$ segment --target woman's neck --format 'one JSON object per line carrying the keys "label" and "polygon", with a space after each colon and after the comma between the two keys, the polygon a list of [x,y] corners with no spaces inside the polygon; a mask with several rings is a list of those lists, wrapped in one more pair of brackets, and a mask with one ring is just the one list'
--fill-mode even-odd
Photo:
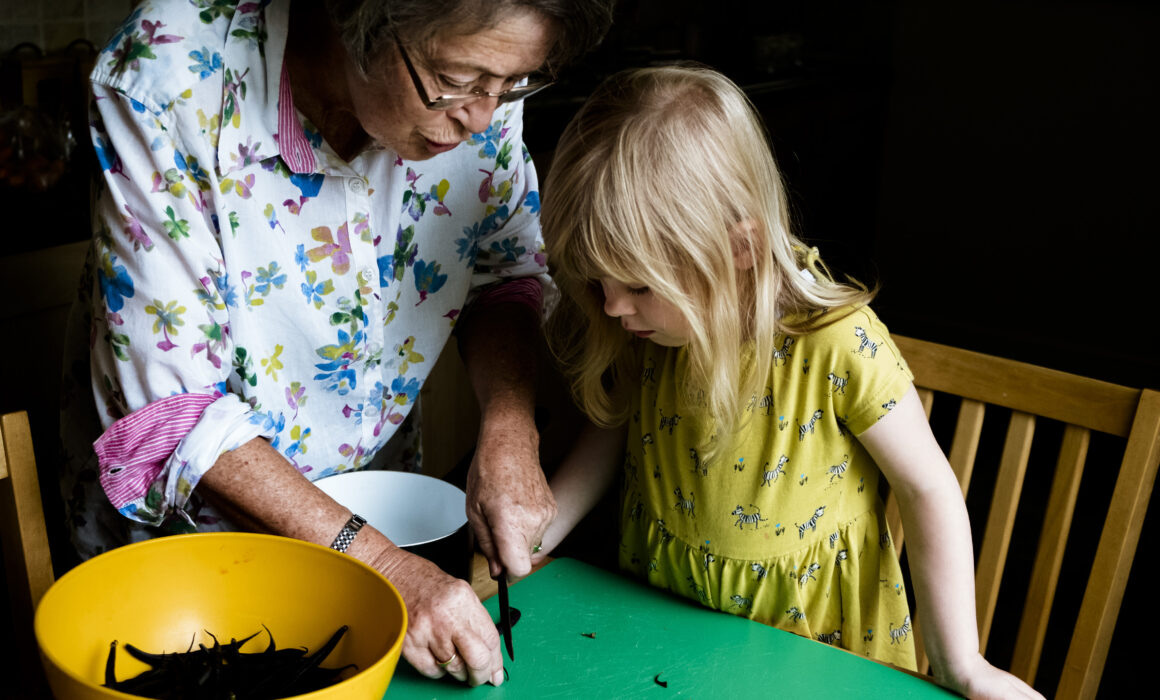
{"label": "woman's neck", "polygon": [[347,57],[346,51],[322,4],[311,0],[293,0],[291,10],[285,60],[290,81],[294,105],[321,133],[327,144],[344,160],[350,161],[371,142],[353,110],[344,68]]}

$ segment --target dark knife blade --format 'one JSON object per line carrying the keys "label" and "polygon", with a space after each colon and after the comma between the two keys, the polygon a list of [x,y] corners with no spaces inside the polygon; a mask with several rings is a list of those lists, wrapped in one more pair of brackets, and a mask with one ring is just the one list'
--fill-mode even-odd
{"label": "dark knife blade", "polygon": [[514,662],[514,657],[512,635],[512,627],[511,612],[509,604],[508,589],[506,575],[502,574],[498,580],[498,586],[500,615],[499,630],[504,639],[505,646],[509,659]]}

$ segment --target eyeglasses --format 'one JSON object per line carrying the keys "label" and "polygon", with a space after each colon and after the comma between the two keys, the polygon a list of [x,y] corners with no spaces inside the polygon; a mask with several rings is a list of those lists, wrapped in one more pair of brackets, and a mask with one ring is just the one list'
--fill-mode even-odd
{"label": "eyeglasses", "polygon": [[498,92],[489,92],[477,86],[472,87],[467,94],[446,94],[431,98],[402,44],[396,35],[395,40],[401,56],[419,96],[428,109],[441,111],[450,110],[486,98],[496,98],[499,104],[509,103],[521,100],[552,85],[555,81],[547,76],[529,76],[526,84]]}

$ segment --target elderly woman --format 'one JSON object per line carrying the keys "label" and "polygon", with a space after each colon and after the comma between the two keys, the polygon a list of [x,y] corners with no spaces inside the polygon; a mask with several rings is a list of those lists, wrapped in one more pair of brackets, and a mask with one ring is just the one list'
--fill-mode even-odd
{"label": "elderly woman", "polygon": [[[411,618],[403,654],[425,676],[451,675],[470,684],[503,682],[497,628],[465,582],[402,550],[310,483],[344,469],[418,467],[415,399],[431,367],[454,329],[482,412],[479,442],[468,480],[468,517],[495,575],[522,576],[556,509],[538,462],[530,370],[546,272],[539,233],[537,179],[522,140],[522,99],[550,82],[553,69],[598,43],[611,19],[611,0],[274,0],[270,3],[148,0],[140,5],[99,57],[93,76],[92,136],[103,171],[94,207],[94,238],[83,297],[73,320],[75,395],[66,405],[64,433],[70,464],[64,485],[73,538],[81,556],[166,533],[243,528],[282,534],[342,549],[388,575],[404,596]],[[329,591],[302,591],[303,599],[340,594]]]}

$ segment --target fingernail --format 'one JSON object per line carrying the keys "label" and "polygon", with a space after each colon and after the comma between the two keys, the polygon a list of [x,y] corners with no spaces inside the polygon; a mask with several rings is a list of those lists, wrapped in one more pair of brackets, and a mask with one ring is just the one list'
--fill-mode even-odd
{"label": "fingernail", "polygon": [[492,677],[490,682],[494,686],[500,686],[504,681],[504,676],[502,668],[495,672]]}

